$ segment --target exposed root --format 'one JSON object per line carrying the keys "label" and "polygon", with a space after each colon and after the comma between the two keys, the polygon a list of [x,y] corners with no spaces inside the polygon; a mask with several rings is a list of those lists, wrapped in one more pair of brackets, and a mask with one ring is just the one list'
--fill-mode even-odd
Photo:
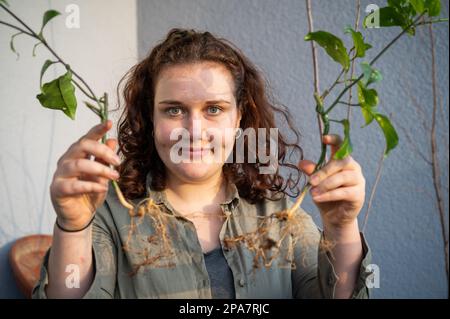
{"label": "exposed root", "polygon": [[[294,248],[298,242],[304,247],[315,245],[316,237],[305,233],[305,214],[295,214],[309,188],[305,188],[296,202],[291,208],[262,217],[258,217],[258,224],[255,231],[238,236],[224,238],[224,244],[227,249],[234,249],[238,245],[244,245],[253,255],[253,270],[258,269],[262,266],[270,269],[276,260],[279,267],[289,267],[293,269],[297,267],[294,258]],[[150,198],[146,198],[134,206],[125,201],[131,218],[126,241],[122,248],[131,254],[135,261],[130,275],[135,275],[144,267],[149,266],[159,268],[175,267],[174,258],[175,254],[173,242],[181,235],[176,230],[173,217],[168,214]],[[141,234],[139,226],[145,221],[153,227],[152,234]],[[331,251],[333,244],[324,239],[320,244],[322,250]],[[189,218],[211,218],[210,214],[194,213],[184,217]]]}
{"label": "exposed root", "polygon": [[122,205],[129,210],[133,210],[134,209],[133,205],[126,200],[116,181],[112,181],[113,186],[115,190],[119,200]]}
{"label": "exposed root", "polygon": [[[278,260],[278,266],[283,268],[283,264],[288,265],[294,270],[297,266],[294,259],[294,249],[298,242],[301,246],[306,247],[314,245],[316,240],[315,234],[307,234],[305,224],[305,215],[295,213],[302,202],[310,186],[308,185],[304,189],[294,205],[288,209],[274,213],[268,216],[261,217],[261,221],[256,230],[249,233],[231,238],[225,238],[224,243],[228,249],[234,249],[239,244],[243,245],[254,254],[253,263],[253,269],[261,268],[261,263],[264,267],[269,268],[273,265],[274,261]],[[320,251],[330,252],[335,244],[325,239],[320,242]],[[291,239],[291,243],[287,242],[284,246],[283,242]],[[306,263],[305,258],[301,262]],[[306,258],[306,254],[302,255]]]}
{"label": "exposed root", "polygon": [[[145,266],[150,266],[160,268],[175,267],[173,260],[174,252],[170,237],[168,233],[169,228],[172,224],[169,219],[170,219],[152,199],[148,198],[139,203],[136,207],[129,209],[129,214],[131,218],[131,223],[129,226],[127,239],[122,248],[126,251],[132,253],[134,258],[139,260],[133,265],[133,269],[130,275],[134,275],[138,273],[141,268]],[[149,235],[142,235],[139,229],[139,225],[146,219],[153,227],[154,233]]]}

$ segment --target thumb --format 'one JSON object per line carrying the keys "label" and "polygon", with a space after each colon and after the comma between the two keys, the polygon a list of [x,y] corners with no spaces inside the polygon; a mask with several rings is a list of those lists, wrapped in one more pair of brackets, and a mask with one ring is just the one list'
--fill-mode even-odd
{"label": "thumb", "polygon": [[316,166],[317,165],[313,162],[308,160],[301,160],[298,165],[299,169],[309,176],[310,175],[313,173]]}

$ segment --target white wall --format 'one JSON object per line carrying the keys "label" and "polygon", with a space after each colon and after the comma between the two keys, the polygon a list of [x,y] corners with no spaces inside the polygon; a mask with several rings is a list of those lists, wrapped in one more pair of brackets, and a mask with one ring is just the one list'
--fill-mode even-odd
{"label": "white wall", "polygon": [[[43,108],[35,97],[39,92],[39,75],[42,64],[51,55],[42,47],[37,48],[37,56],[33,58],[31,54],[34,40],[26,36],[16,37],[15,46],[20,53],[20,60],[9,49],[10,36],[15,32],[0,24],[0,110],[0,262],[0,297],[13,297],[20,296],[11,278],[11,273],[7,259],[7,254],[12,242],[18,238],[29,234],[40,233],[51,233],[55,217],[49,196],[49,187],[58,159],[71,144],[100,120],[82,104],[83,96],[78,93],[78,108],[76,120],[72,121],[61,112]],[[115,87],[122,76],[137,60],[136,7],[135,0],[57,0],[36,0],[32,1],[18,0],[9,0],[11,9],[34,29],[40,28],[43,13],[50,8],[60,11],[63,15],[56,18],[46,26],[45,35],[49,43],[67,63],[89,83],[98,96],[107,91],[110,95],[111,107],[115,107]],[[80,10],[80,29],[67,29],[65,22],[69,14],[64,11],[69,4],[76,4]],[[46,81],[50,80],[63,72],[62,67],[47,70]],[[0,20],[13,22],[6,13],[0,10]]]}

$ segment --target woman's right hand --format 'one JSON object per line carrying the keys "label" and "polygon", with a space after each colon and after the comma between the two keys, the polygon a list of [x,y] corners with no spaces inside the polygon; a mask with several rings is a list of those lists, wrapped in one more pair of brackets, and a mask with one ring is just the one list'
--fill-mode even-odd
{"label": "woman's right hand", "polygon": [[[109,164],[116,165],[120,165],[120,158],[114,153],[117,143],[117,139],[108,139],[105,144],[98,142],[102,137],[112,126],[112,122],[108,120],[104,123],[95,126],[85,135],[81,137],[78,141],[71,145],[67,151],[62,155],[58,161],[57,166],[50,189],[50,194],[53,206],[57,215],[58,223],[66,229],[73,230],[80,229],[87,225],[91,219],[93,214],[104,201],[108,190],[108,184],[111,179],[116,180],[119,176],[118,172],[110,168]],[[90,160],[91,155],[95,156],[95,160]]]}

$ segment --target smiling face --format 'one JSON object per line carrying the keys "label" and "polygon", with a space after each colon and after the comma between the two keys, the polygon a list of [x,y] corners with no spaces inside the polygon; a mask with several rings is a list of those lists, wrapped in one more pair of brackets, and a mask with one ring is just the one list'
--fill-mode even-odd
{"label": "smiling face", "polygon": [[[241,117],[236,104],[232,74],[223,65],[213,62],[200,62],[200,63],[171,66],[161,72],[158,77],[155,88],[154,111],[154,138],[157,151],[167,170],[168,176],[173,175],[185,182],[194,183],[206,180],[221,173],[223,164],[233,149],[235,138],[235,133]],[[180,154],[185,160],[179,161]],[[178,132],[184,132],[183,137]],[[182,144],[184,149],[179,149]]]}

